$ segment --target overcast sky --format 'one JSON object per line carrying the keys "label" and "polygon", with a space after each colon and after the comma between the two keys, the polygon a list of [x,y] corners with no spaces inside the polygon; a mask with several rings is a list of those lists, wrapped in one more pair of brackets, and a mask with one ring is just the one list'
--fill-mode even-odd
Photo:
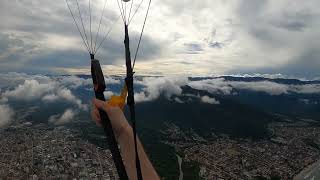
{"label": "overcast sky", "polygon": [[[136,74],[141,75],[156,75],[179,74],[195,76],[200,76],[226,74],[252,74],[257,73],[275,74],[280,73],[285,75],[312,78],[320,77],[320,43],[319,39],[320,25],[320,0],[293,1],[287,0],[153,0],[136,67]],[[0,8],[0,72],[55,73],[89,73],[89,58],[79,34],[66,5],[65,0],[52,1],[46,0],[1,0]],[[117,21],[119,12],[116,0],[108,0],[107,8],[103,20],[102,32],[98,38],[99,42],[111,24],[115,23],[109,37],[104,44],[97,55],[104,67],[105,74],[118,74],[124,72],[123,41],[123,29],[121,21]],[[147,5],[146,0],[130,25],[132,55],[136,46]],[[94,41],[103,6],[104,0],[92,0],[92,32]],[[89,31],[88,0],[79,0],[87,35]],[[75,0],[69,0],[72,9],[76,16],[79,21]],[[134,8],[138,6],[140,0],[135,0]]]}

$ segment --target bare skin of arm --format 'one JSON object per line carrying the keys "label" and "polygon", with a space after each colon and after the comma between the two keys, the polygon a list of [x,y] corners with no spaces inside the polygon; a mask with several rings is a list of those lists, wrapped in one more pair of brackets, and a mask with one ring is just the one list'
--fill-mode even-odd
{"label": "bare skin of arm", "polygon": [[[108,115],[112,124],[114,133],[121,148],[120,149],[126,170],[127,173],[130,180],[136,180],[137,178],[135,160],[135,156],[133,134],[132,129],[130,125],[126,119],[122,111],[119,107],[115,107],[111,106],[106,102],[95,99],[92,100],[93,106],[91,113],[92,117],[95,121],[97,125],[101,126],[101,120],[98,109],[104,110]],[[148,180],[160,180],[160,179],[156,172],[147,155],[144,150],[144,149],[138,137],[137,139],[138,153],[139,155],[143,179]]]}

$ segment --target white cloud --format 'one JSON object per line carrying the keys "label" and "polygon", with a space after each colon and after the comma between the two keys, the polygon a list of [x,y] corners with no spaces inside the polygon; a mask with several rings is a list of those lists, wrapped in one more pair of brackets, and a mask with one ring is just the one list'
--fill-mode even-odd
{"label": "white cloud", "polygon": [[[208,91],[206,92],[217,94],[232,95],[237,93],[237,90],[247,90],[251,91],[262,92],[272,95],[278,95],[294,93],[308,94],[315,93],[320,93],[320,84],[300,85],[294,85],[282,84],[265,80],[266,81],[245,82],[247,81],[227,81],[223,78],[217,78],[202,80],[190,81],[186,78],[168,77],[146,77],[141,81],[137,81],[136,84],[146,86],[139,92],[135,92],[135,98],[136,102],[140,102],[151,101],[157,99],[161,95],[163,95],[169,99],[174,95],[180,96],[182,92],[182,86],[188,85],[194,89]],[[204,101],[208,100],[208,98],[204,96]],[[272,77],[279,77],[276,75]],[[212,99],[211,102],[215,102]]]}
{"label": "white cloud", "polygon": [[[142,102],[155,100],[162,95],[170,100],[173,95],[179,96],[181,95],[183,86],[187,85],[195,89],[210,92],[208,93],[229,95],[236,94],[238,90],[247,90],[267,93],[271,95],[277,95],[295,93],[307,94],[316,93],[320,93],[320,84],[312,84],[300,85],[284,84],[273,82],[267,80],[263,81],[250,82],[240,81],[228,81],[223,78],[214,78],[202,80],[189,80],[188,78],[181,76],[168,76],[166,77],[145,77],[140,80],[136,80],[135,84],[142,86],[141,90],[135,92],[135,99],[137,103]],[[88,110],[88,105],[84,104],[81,99],[75,96],[71,90],[75,90],[78,88],[82,88],[86,89],[92,83],[90,79],[79,78],[75,76],[56,76],[30,75],[18,73],[10,73],[8,74],[1,74],[0,78],[1,90],[0,94],[1,94],[0,102],[5,103],[10,102],[10,99],[23,100],[23,101],[40,100],[49,103],[60,101],[65,101],[77,106],[81,110]],[[107,84],[120,85],[120,81],[118,78],[106,77]],[[120,92],[104,91],[106,98],[109,98],[113,95]],[[281,77],[281,75],[268,75],[268,77]],[[245,77],[255,77],[252,75],[245,75]],[[178,102],[182,102],[176,99],[172,99]]]}
{"label": "white cloud", "polygon": [[227,75],[225,76],[240,77],[245,77],[243,78],[252,77],[260,77],[272,79],[282,78],[283,79],[289,78],[298,79],[297,77],[289,77],[285,75],[279,73],[277,74],[264,74],[257,73],[253,74],[233,74]]}
{"label": "white cloud", "polygon": [[63,89],[58,89],[57,92],[57,96],[60,97],[60,98],[75,104],[80,108],[84,110],[87,110],[88,109],[87,105],[82,104],[82,101],[74,96],[70,90],[65,88],[61,88]]}
{"label": "white cloud", "polygon": [[297,93],[307,94],[320,93],[320,84],[308,84],[306,85],[294,85],[290,86],[291,88],[290,90]]}
{"label": "white cloud", "polygon": [[25,82],[24,83],[19,85],[13,90],[8,90],[3,93],[3,96],[10,98],[25,100],[33,100],[43,96],[45,94],[53,90],[53,86],[55,86],[51,83],[47,84],[40,84],[38,81],[34,80],[25,80]]}
{"label": "white cloud", "polygon": [[107,99],[112,98],[110,97],[114,95],[114,92],[110,91],[105,91],[104,94],[105,98]]}
{"label": "white cloud", "polygon": [[211,93],[216,93],[227,94],[227,95],[231,94],[233,89],[231,85],[228,83],[222,78],[214,78],[216,79],[211,79],[196,81],[191,81],[187,84],[191,87],[198,90],[203,90],[207,91]]}
{"label": "white cloud", "polygon": [[271,95],[275,95],[288,94],[293,92],[297,93],[306,94],[316,93],[320,93],[320,84],[295,85],[280,84],[275,82],[267,81],[246,82],[244,81],[227,81],[222,78],[216,78],[214,79],[210,79],[198,81],[191,81],[187,84],[195,89],[204,90],[210,93],[215,93],[229,95],[233,94],[237,90],[247,90],[259,92],[263,92],[267,93]]}
{"label": "white cloud", "polygon": [[105,76],[105,83],[108,84],[120,84],[120,80],[119,79],[115,79],[115,78],[109,76]]}
{"label": "white cloud", "polygon": [[59,100],[64,100],[73,104],[77,105],[78,107],[79,108],[86,111],[87,109],[88,111],[88,107],[85,103],[84,105],[81,100],[74,96],[70,90],[65,88],[60,88],[55,91],[55,94],[49,94],[42,97],[42,100],[46,102],[55,102]]}
{"label": "white cloud", "polygon": [[289,90],[289,87],[286,85],[272,82],[268,81],[261,81],[257,82],[226,82],[231,84],[230,85],[236,89],[243,89],[260,92],[264,92],[269,94],[272,95],[276,95],[287,94]]}
{"label": "white cloud", "polygon": [[187,84],[188,83],[188,79],[187,78],[179,77],[145,77],[142,81],[138,81],[135,83],[144,85],[145,87],[142,92],[139,92],[135,94],[135,98],[136,102],[151,101],[156,99],[162,95],[163,95],[168,98],[171,98],[172,95],[181,95],[182,91],[181,87]]}
{"label": "white cloud", "polygon": [[0,128],[5,127],[10,124],[11,121],[13,120],[14,112],[8,105],[0,104]]}
{"label": "white cloud", "polygon": [[49,118],[48,122],[56,125],[61,125],[71,122],[77,114],[78,112],[72,109],[67,109],[62,115],[60,114],[54,115],[50,117]]}
{"label": "white cloud", "polygon": [[42,100],[46,102],[54,102],[58,100],[59,98],[57,95],[53,94],[49,94],[44,96],[43,96]]}
{"label": "white cloud", "polygon": [[180,99],[181,98],[176,97],[173,99],[177,102],[182,104],[183,103],[185,102]]}
{"label": "white cloud", "polygon": [[[11,73],[12,74],[7,75],[7,80],[3,83],[11,82],[6,85],[13,88],[8,89],[1,94],[1,101],[4,102],[8,101],[9,99],[13,99],[27,101],[40,99],[46,102],[55,102],[58,100],[64,100],[73,104],[77,105],[80,109],[84,110],[88,109],[87,105],[82,103],[82,101],[74,95],[69,88],[73,89],[80,87],[84,87],[88,85],[88,81],[82,78],[78,78],[73,76],[67,77],[69,76],[56,76],[51,78],[47,76],[39,75],[31,75]],[[24,77],[27,80],[21,81]],[[14,87],[14,83],[16,84]]]}
{"label": "white cloud", "polygon": [[220,104],[220,102],[214,98],[212,98],[208,96],[202,96],[201,99],[202,102],[210,104],[216,104],[214,105]]}
{"label": "white cloud", "polygon": [[66,86],[70,88],[75,89],[81,86],[85,86],[92,85],[92,80],[90,79],[86,79],[75,76],[63,76],[63,78],[62,76],[60,80],[59,78],[59,83],[61,83],[61,85]]}

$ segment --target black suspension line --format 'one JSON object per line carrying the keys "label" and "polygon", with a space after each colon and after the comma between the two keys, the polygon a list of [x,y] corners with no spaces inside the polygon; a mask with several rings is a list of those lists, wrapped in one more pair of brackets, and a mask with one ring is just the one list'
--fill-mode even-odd
{"label": "black suspension line", "polygon": [[146,21],[148,17],[149,12],[151,3],[152,0],[150,0],[148,6],[144,21],[142,29],[140,35],[137,47],[135,54],[135,55],[133,63],[133,68],[134,70],[136,59],[137,59],[137,55],[140,47],[141,42],[145,27]]}
{"label": "black suspension line", "polygon": [[[91,72],[93,83],[94,90],[96,98],[100,100],[105,101],[104,92],[106,87],[103,73],[100,65],[99,60],[95,59],[93,52],[98,50],[103,42],[111,31],[112,27],[110,27],[110,30],[102,41],[97,49],[93,49],[92,43],[92,39],[91,14],[91,4],[90,0],[89,0],[90,20],[90,26],[91,48],[87,38],[87,43],[82,32],[80,29],[73,12],[67,0],[65,0],[71,15],[73,19],[79,33],[90,55],[91,59]],[[129,180],[119,148],[113,130],[112,125],[107,113],[102,110],[98,110],[100,115],[103,128],[107,138],[107,142],[112,155],[117,172],[119,176],[120,180]],[[82,17],[79,6],[79,5],[77,0],[77,4],[80,17],[84,32],[86,34],[82,19]],[[121,17],[119,16],[118,20]],[[101,20],[99,25],[100,27]]]}
{"label": "black suspension line", "polygon": [[124,10],[122,7],[121,9],[120,4],[118,4],[120,12],[124,17],[123,18],[125,34],[124,44],[125,46],[126,68],[126,76],[125,81],[128,92],[127,100],[127,104],[129,107],[130,114],[130,118],[132,123],[133,133],[134,144],[135,156],[136,171],[137,177],[138,180],[143,180],[140,161],[138,148],[137,141],[137,127],[135,111],[135,106],[133,82],[133,77],[134,73],[133,71],[137,56],[140,46],[146,22],[149,12],[151,1],[151,0],[149,2],[148,7],[140,35],[139,40],[135,54],[134,58],[134,62],[133,65],[131,59],[130,46],[130,42],[128,30],[128,27],[131,22],[139,9],[140,9],[141,5],[143,2],[143,0],[142,0],[134,12],[132,16],[131,15],[132,7],[132,3],[131,5],[129,15],[127,21],[127,16],[126,5]]}
{"label": "black suspension line", "polygon": [[93,52],[97,51],[96,50],[97,40],[99,39],[97,39],[99,34],[102,21],[102,20],[104,13],[107,2],[107,0],[105,0],[104,6],[102,11],[99,24],[97,33],[96,34],[95,42],[94,45]]}
{"label": "black suspension line", "polygon": [[122,10],[124,15],[125,23],[126,21],[126,14],[124,6],[123,0],[119,0],[121,1]]}
{"label": "black suspension line", "polygon": [[138,6],[132,16],[128,23],[128,25],[129,25],[136,14],[140,8],[144,0],[141,0],[140,4]]}
{"label": "black suspension line", "polygon": [[84,35],[86,39],[87,45],[89,49],[89,53],[90,52],[89,43],[87,36],[86,30],[84,26],[82,15],[80,10],[80,6],[79,5],[78,0],[76,0],[77,8],[78,8],[78,12],[80,17],[80,22],[81,20],[82,27],[84,34]]}
{"label": "black suspension line", "polygon": [[120,14],[115,22],[113,22],[113,24],[111,26],[102,40],[99,44],[99,45],[94,52],[94,54],[96,54],[102,45],[104,41],[105,41],[112,30],[115,23],[118,22],[121,16]]}
{"label": "black suspension line", "polygon": [[124,5],[125,19],[127,19],[127,3],[124,4]]}
{"label": "black suspension line", "polygon": [[130,47],[130,43],[128,30],[128,26],[129,25],[125,24],[125,39],[124,41],[125,47],[126,63],[127,75],[125,79],[126,85],[128,91],[127,104],[129,106],[130,114],[130,118],[132,122],[133,130],[134,143],[135,155],[136,168],[137,176],[138,180],[143,180],[141,169],[140,161],[138,152],[137,143],[136,123],[135,114],[135,103],[134,98],[133,79],[133,75],[134,73],[132,67],[131,60]]}
{"label": "black suspension line", "polygon": [[90,22],[90,38],[91,44],[90,42],[91,46],[90,44],[91,52],[93,52],[92,47],[92,25],[91,10],[91,0],[89,0],[89,8]]}
{"label": "black suspension line", "polygon": [[128,18],[128,22],[130,19],[131,13],[134,0],[131,0],[131,4],[129,13]]}
{"label": "black suspension line", "polygon": [[76,20],[72,11],[68,2],[68,0],[65,0],[71,15],[73,19],[79,33],[83,41],[84,45],[85,45],[88,52],[90,53],[90,50],[87,44],[86,43],[84,38],[82,32],[81,32],[77,22],[76,21]]}
{"label": "black suspension line", "polygon": [[[119,0],[118,0],[117,1],[117,2],[120,12],[122,18],[124,23],[127,21],[124,19],[124,15],[120,6]],[[123,0],[120,0],[121,1]]]}

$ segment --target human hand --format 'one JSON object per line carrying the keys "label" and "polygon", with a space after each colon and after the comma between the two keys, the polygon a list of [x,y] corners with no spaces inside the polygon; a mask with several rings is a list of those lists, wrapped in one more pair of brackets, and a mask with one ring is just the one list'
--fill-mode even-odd
{"label": "human hand", "polygon": [[131,127],[125,117],[122,110],[119,107],[115,106],[115,107],[108,104],[108,102],[102,101],[97,99],[93,99],[92,101],[93,107],[91,113],[91,115],[93,119],[96,123],[97,125],[101,126],[101,120],[99,112],[99,109],[105,111],[108,115],[112,125],[113,130],[117,139],[121,137],[126,132],[130,131]]}

